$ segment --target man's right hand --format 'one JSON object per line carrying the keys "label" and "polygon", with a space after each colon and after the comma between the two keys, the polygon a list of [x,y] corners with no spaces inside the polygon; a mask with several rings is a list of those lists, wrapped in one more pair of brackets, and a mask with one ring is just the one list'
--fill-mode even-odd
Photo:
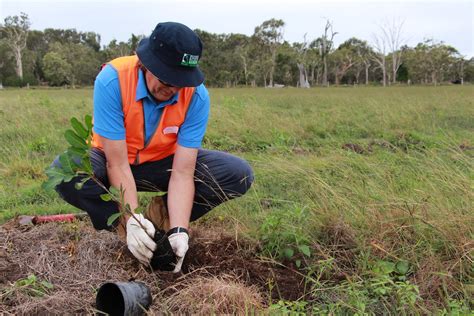
{"label": "man's right hand", "polygon": [[139,261],[145,265],[148,265],[153,255],[153,253],[157,246],[153,239],[155,232],[154,225],[141,214],[135,214],[129,218],[126,225],[127,231],[127,242],[128,248],[131,252]]}

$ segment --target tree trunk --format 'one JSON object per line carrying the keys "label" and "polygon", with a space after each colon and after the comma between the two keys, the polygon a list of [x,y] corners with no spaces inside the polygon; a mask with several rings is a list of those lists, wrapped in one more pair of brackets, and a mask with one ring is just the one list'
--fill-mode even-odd
{"label": "tree trunk", "polygon": [[368,85],[369,83],[369,64],[366,63],[365,66],[365,85]]}
{"label": "tree trunk", "polygon": [[355,84],[359,85],[359,81],[361,70],[359,69],[357,69],[355,76]]}
{"label": "tree trunk", "polygon": [[386,81],[386,74],[385,59],[384,62],[382,66],[383,78],[383,87],[386,87],[387,82]]}
{"label": "tree trunk", "polygon": [[23,79],[23,75],[22,58],[21,49],[18,45],[16,48],[15,46],[14,54],[16,62],[16,68],[15,66],[16,75],[21,79]]}
{"label": "tree trunk", "polygon": [[437,86],[436,74],[437,73],[433,72],[431,74],[431,79],[434,86]]}
{"label": "tree trunk", "polygon": [[299,72],[299,87],[304,88],[309,88],[309,84],[307,78],[306,70],[305,69],[304,64],[300,63],[297,63],[297,65]]}
{"label": "tree trunk", "polygon": [[276,58],[276,47],[275,47],[272,52],[272,62],[270,70],[269,79],[269,86],[273,87],[273,78],[275,66]]}
{"label": "tree trunk", "polygon": [[247,64],[245,56],[241,55],[240,55],[242,59],[244,71],[244,76],[245,84],[247,87],[248,83],[248,71]]}
{"label": "tree trunk", "polygon": [[322,85],[324,86],[328,86],[328,77],[327,64],[327,60],[326,56],[324,56],[323,61],[323,72]]}
{"label": "tree trunk", "polygon": [[315,74],[315,67],[312,67],[311,69],[311,73],[309,81],[310,81],[313,86],[314,86]]}
{"label": "tree trunk", "polygon": [[396,84],[396,77],[398,69],[397,65],[397,61],[395,55],[397,53],[393,52],[392,61],[392,83]]}

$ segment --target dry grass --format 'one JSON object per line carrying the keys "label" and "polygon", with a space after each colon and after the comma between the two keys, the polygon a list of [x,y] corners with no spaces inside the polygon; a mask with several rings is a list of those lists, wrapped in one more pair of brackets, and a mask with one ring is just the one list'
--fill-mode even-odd
{"label": "dry grass", "polygon": [[263,297],[255,286],[248,286],[237,280],[235,276],[228,275],[226,276],[200,276],[185,279],[174,286],[175,292],[165,300],[165,306],[179,314],[198,314],[202,315],[223,314],[230,314],[245,315],[262,309],[263,305]]}
{"label": "dry grass", "polygon": [[[96,232],[87,220],[61,224],[51,223],[21,229],[12,221],[0,227],[0,314],[27,315],[45,314],[52,315],[75,314],[94,314],[96,290],[105,282],[136,280],[143,282],[150,288],[153,299],[150,314],[174,313],[183,314],[245,314],[251,312],[262,312],[272,297],[267,285],[270,279],[278,286],[287,291],[284,295],[298,295],[299,278],[290,270],[258,260],[253,252],[246,250],[250,245],[243,245],[241,250],[235,239],[217,228],[210,230],[200,227],[193,227],[191,234],[191,248],[183,265],[184,274],[175,274],[163,272],[151,272],[136,261],[116,234],[103,231]],[[28,276],[34,276],[35,282],[28,282]],[[52,288],[43,286],[44,282],[51,284]]]}

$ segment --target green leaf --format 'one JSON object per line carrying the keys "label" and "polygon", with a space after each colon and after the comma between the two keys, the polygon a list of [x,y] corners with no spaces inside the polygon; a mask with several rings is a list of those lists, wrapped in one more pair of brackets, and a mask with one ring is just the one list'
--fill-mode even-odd
{"label": "green leaf", "polygon": [[54,287],[52,283],[45,281],[41,281],[41,283],[45,288],[49,289],[53,289]]}
{"label": "green leaf", "polygon": [[92,121],[92,116],[88,114],[85,117],[85,121],[86,127],[88,131],[89,135],[90,133],[91,135],[93,126]]}
{"label": "green leaf", "polygon": [[134,211],[134,213],[141,214],[143,214],[145,212],[145,208],[142,206],[137,207]]}
{"label": "green leaf", "polygon": [[117,213],[115,213],[110,216],[107,221],[107,225],[110,226],[121,216],[121,213],[119,212]]}
{"label": "green leaf", "polygon": [[107,202],[112,200],[112,195],[108,193],[104,193],[106,194],[101,194],[100,197],[102,200]]}
{"label": "green leaf", "polygon": [[82,148],[73,147],[69,147],[67,151],[72,155],[74,155],[81,158],[87,153],[87,150]]}
{"label": "green leaf", "polygon": [[74,118],[71,118],[70,122],[74,130],[76,131],[77,135],[85,139],[87,139],[87,138],[89,134],[88,130],[79,122],[77,118],[73,117]]}
{"label": "green leaf", "polygon": [[290,258],[293,257],[294,253],[294,250],[290,248],[284,248],[283,250],[283,254],[286,258]]}
{"label": "green leaf", "polygon": [[90,159],[90,157],[87,153],[86,156],[83,157],[81,161],[82,164],[81,167],[83,170],[85,172],[90,175],[94,174],[93,169]]}
{"label": "green leaf", "polygon": [[64,135],[65,138],[68,143],[73,147],[85,149],[87,149],[89,148],[84,139],[78,136],[75,132],[71,130],[67,130]]}
{"label": "green leaf", "polygon": [[295,261],[295,264],[297,268],[300,268],[301,264],[301,259],[300,261],[299,259]]}
{"label": "green leaf", "polygon": [[28,276],[27,279],[28,284],[32,284],[36,283],[37,279],[37,277],[33,274],[32,274]]}
{"label": "green leaf", "polygon": [[116,188],[112,186],[109,189],[110,193],[114,195],[114,196],[118,196],[120,195],[120,191]]}
{"label": "green leaf", "polygon": [[73,160],[71,156],[66,153],[64,153],[59,156],[59,161],[61,165],[61,169],[65,172],[64,173],[68,175],[75,174],[74,169],[76,165]]}
{"label": "green leaf", "polygon": [[400,261],[396,263],[395,268],[397,273],[401,275],[406,275],[408,272],[410,268],[410,266],[409,262],[405,261]]}
{"label": "green leaf", "polygon": [[305,256],[310,257],[311,253],[309,246],[305,245],[301,245],[297,248],[301,251],[300,252],[304,254]]}
{"label": "green leaf", "polygon": [[48,180],[44,181],[41,186],[43,190],[48,191],[53,191],[56,187],[58,185],[62,182],[62,179],[56,178],[48,178]]}
{"label": "green leaf", "polygon": [[84,178],[79,182],[75,184],[75,188],[78,190],[82,189],[83,185],[89,180],[90,180],[90,177],[86,177]]}
{"label": "green leaf", "polygon": [[395,264],[391,262],[387,261],[381,261],[383,260],[379,261],[378,261],[375,268],[374,267],[374,272],[378,272],[384,275],[387,275],[395,271]]}
{"label": "green leaf", "polygon": [[54,190],[55,187],[62,182],[68,182],[76,175],[73,173],[69,173],[64,170],[64,169],[56,167],[50,167],[45,170],[46,175],[48,176],[48,180],[46,180],[43,184],[43,189],[48,190],[46,191]]}

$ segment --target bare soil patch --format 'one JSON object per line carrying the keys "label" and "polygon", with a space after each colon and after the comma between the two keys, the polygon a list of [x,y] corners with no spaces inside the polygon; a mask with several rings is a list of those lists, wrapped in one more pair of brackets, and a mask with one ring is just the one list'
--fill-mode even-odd
{"label": "bare soil patch", "polygon": [[[88,221],[78,221],[71,223],[50,223],[31,227],[26,229],[10,223],[0,227],[0,314],[54,314],[95,313],[95,296],[97,288],[105,281],[125,281],[133,279],[144,282],[150,287],[153,297],[153,303],[149,314],[172,312],[185,313],[242,313],[246,311],[259,310],[278,299],[295,300],[304,296],[304,286],[303,277],[298,271],[270,261],[258,258],[257,247],[217,228],[194,227],[191,231],[190,247],[183,265],[183,273],[178,275],[165,272],[151,272],[136,261],[124,244],[114,233],[94,230]],[[30,275],[36,275],[37,283],[24,286],[15,281],[26,279]],[[53,284],[52,290],[41,286],[41,280]],[[186,302],[186,306],[176,304],[177,300]]]}

